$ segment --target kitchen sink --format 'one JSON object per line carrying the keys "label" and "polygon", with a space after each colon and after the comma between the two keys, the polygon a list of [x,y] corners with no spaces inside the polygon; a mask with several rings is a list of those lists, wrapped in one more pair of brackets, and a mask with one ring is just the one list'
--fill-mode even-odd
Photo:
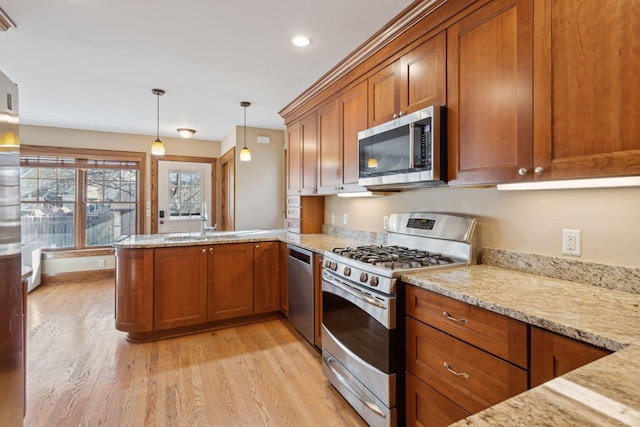
{"label": "kitchen sink", "polygon": [[224,238],[239,238],[259,235],[269,233],[271,230],[240,230],[236,231],[223,231],[209,232],[203,237],[199,234],[193,234],[171,235],[164,237],[162,241],[169,242],[180,242],[197,241],[214,240]]}

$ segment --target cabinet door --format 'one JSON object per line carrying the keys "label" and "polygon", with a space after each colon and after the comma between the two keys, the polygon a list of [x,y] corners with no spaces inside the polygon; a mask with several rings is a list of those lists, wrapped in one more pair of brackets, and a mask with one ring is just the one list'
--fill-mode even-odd
{"label": "cabinet door", "polygon": [[335,99],[322,107],[318,110],[318,194],[334,194],[340,190],[342,170],[340,166],[341,150],[339,121],[339,100]]}
{"label": "cabinet door", "polygon": [[199,246],[191,247],[172,247],[155,249],[154,258],[154,330],[161,330],[204,323],[207,319],[207,248]]}
{"label": "cabinet door", "polygon": [[317,171],[317,113],[315,112],[302,119],[300,124],[301,128],[302,154],[301,194],[305,195],[317,194],[317,179],[316,175]]}
{"label": "cabinet door", "polygon": [[[496,0],[489,3],[448,29],[448,91],[449,149],[449,185],[509,182],[531,179],[531,169],[533,153],[532,131],[532,4],[530,0]],[[518,174],[520,169],[528,171],[523,175]]]}
{"label": "cabinet door", "polygon": [[436,391],[431,387],[407,371],[406,376],[406,426],[444,427],[451,424],[470,415],[469,413]]}
{"label": "cabinet door", "polygon": [[400,106],[401,110],[405,114],[433,105],[446,105],[446,33],[444,31],[401,57],[400,64],[401,73]]}
{"label": "cabinet door", "polygon": [[373,126],[379,124],[392,120],[396,114],[400,112],[400,102],[399,98],[400,84],[399,61],[396,61],[368,78],[369,108],[369,126]]}
{"label": "cabinet door", "polygon": [[124,249],[118,248],[116,252],[115,307],[116,329],[127,332],[151,332],[153,328],[153,287],[154,249]]}
{"label": "cabinet door", "polygon": [[280,278],[279,242],[261,242],[254,244],[254,314],[258,314],[277,311],[279,310],[280,300],[279,296]]}
{"label": "cabinet door", "polygon": [[368,128],[367,109],[367,82],[363,81],[362,83],[344,93],[340,98],[340,122],[342,141],[342,157],[341,161],[342,169],[342,186],[344,191],[351,191],[364,190],[364,188],[358,186],[359,170],[358,133],[359,132]]}
{"label": "cabinet door", "polygon": [[297,122],[287,127],[288,139],[288,143],[286,156],[287,170],[287,195],[298,195],[301,191],[302,159],[300,126],[300,122]]}
{"label": "cabinet door", "polygon": [[289,313],[288,304],[288,281],[287,258],[287,245],[283,242],[279,242],[279,252],[280,274],[280,290],[279,294],[280,304],[280,310],[287,318]]}
{"label": "cabinet door", "polygon": [[534,18],[535,92],[534,165],[545,170],[536,179],[580,178],[601,176],[636,175],[640,173],[640,97],[637,92],[640,85],[640,67],[638,41],[640,37],[640,16],[637,2],[584,0],[562,1],[536,0]]}
{"label": "cabinet door", "polygon": [[531,327],[531,349],[530,386],[534,387],[607,355],[611,353],[610,351],[585,343],[545,330],[535,327]]}
{"label": "cabinet door", "polygon": [[207,297],[208,302],[207,306],[208,320],[212,321],[233,318],[253,314],[253,281],[254,277],[253,260],[253,243],[239,243],[237,244],[224,244],[214,245],[210,254],[208,263],[207,288],[208,292]]}

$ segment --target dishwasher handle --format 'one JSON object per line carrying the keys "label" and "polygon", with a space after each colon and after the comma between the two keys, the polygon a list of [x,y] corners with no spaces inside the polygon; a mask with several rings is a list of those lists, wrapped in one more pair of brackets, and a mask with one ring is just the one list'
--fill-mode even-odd
{"label": "dishwasher handle", "polygon": [[302,251],[295,249],[290,246],[288,247],[289,251],[289,257],[292,258],[296,259],[308,265],[310,265],[313,263],[311,261],[312,255],[310,252]]}

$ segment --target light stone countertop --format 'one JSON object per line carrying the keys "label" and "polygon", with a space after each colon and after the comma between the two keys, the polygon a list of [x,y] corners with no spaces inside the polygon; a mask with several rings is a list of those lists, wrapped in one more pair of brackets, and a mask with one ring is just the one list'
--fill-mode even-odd
{"label": "light stone countertop", "polygon": [[[234,243],[269,241],[281,241],[285,243],[289,243],[320,254],[327,250],[339,247],[355,246],[371,244],[376,242],[363,240],[361,236],[340,236],[325,234],[300,234],[288,232],[284,230],[254,230],[252,231],[240,231],[212,233],[202,240],[198,238],[198,233],[188,233],[133,235],[113,243],[114,247],[123,249],[172,247]],[[183,238],[186,240],[171,240],[171,238]]]}
{"label": "light stone countertop", "polygon": [[530,425],[576,426],[601,425],[623,425],[640,426],[640,294],[615,290],[486,265],[473,266],[402,275],[404,282],[448,296],[578,340],[590,343],[616,352],[456,423],[456,425],[498,425],[503,426]]}

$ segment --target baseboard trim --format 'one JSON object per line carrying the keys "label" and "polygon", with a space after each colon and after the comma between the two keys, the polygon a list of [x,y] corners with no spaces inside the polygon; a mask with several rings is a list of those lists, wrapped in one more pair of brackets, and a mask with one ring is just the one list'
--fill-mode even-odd
{"label": "baseboard trim", "polygon": [[111,269],[91,270],[49,274],[41,274],[41,285],[53,285],[66,283],[94,281],[111,280],[115,279],[115,269]]}

